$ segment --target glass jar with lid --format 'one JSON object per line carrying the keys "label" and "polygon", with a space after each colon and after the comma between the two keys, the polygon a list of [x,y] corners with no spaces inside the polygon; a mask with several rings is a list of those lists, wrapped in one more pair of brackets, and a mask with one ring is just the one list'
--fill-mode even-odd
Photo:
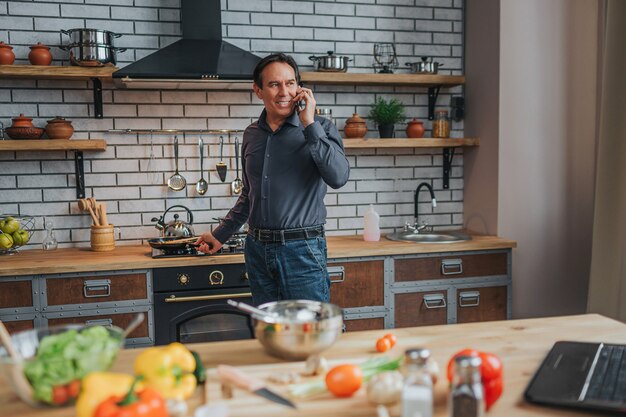
{"label": "glass jar with lid", "polygon": [[435,119],[433,122],[432,130],[432,134],[433,138],[449,138],[450,134],[450,122],[447,110],[436,110],[435,113]]}
{"label": "glass jar with lid", "polygon": [[332,115],[332,109],[328,108],[324,108],[316,107],[315,111],[316,115],[327,118],[328,119],[332,122],[334,122]]}

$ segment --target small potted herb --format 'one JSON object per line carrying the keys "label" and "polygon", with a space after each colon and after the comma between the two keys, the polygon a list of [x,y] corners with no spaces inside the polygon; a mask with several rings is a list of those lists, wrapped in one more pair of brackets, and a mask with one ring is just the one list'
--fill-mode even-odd
{"label": "small potted herb", "polygon": [[368,117],[376,122],[379,132],[381,138],[391,138],[394,134],[394,124],[403,121],[405,118],[405,109],[402,103],[395,99],[391,99],[388,101],[381,97],[379,97],[371,107]]}

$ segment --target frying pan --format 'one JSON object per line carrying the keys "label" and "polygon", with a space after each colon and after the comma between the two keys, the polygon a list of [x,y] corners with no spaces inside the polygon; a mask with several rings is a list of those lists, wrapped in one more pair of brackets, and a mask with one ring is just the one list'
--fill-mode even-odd
{"label": "frying pan", "polygon": [[177,250],[184,249],[190,246],[195,246],[194,242],[198,239],[198,237],[194,237],[182,239],[178,237],[171,236],[169,237],[164,237],[149,239],[148,242],[151,247],[156,249],[169,250]]}

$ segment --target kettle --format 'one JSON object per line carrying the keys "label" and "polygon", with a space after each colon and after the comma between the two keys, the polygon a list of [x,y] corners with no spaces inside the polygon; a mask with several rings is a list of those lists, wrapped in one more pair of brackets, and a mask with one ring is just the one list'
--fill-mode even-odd
{"label": "kettle", "polygon": [[[182,238],[194,236],[194,232],[191,226],[193,222],[193,216],[191,210],[184,206],[180,205],[174,205],[167,209],[162,216],[157,219],[156,217],[150,220],[156,223],[155,227],[161,232],[161,237],[173,237]],[[188,221],[179,220],[179,214],[173,214],[174,219],[166,224],[164,220],[167,213],[172,209],[178,207],[186,210],[188,214]]]}

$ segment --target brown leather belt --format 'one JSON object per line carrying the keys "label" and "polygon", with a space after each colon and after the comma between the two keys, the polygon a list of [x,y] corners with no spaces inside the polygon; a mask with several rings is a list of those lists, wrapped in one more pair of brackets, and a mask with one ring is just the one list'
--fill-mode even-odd
{"label": "brown leather belt", "polygon": [[318,227],[306,228],[290,229],[278,230],[249,228],[248,233],[251,236],[256,240],[263,242],[283,242],[289,240],[300,240],[320,237],[324,237],[324,230],[323,226],[316,226]]}

